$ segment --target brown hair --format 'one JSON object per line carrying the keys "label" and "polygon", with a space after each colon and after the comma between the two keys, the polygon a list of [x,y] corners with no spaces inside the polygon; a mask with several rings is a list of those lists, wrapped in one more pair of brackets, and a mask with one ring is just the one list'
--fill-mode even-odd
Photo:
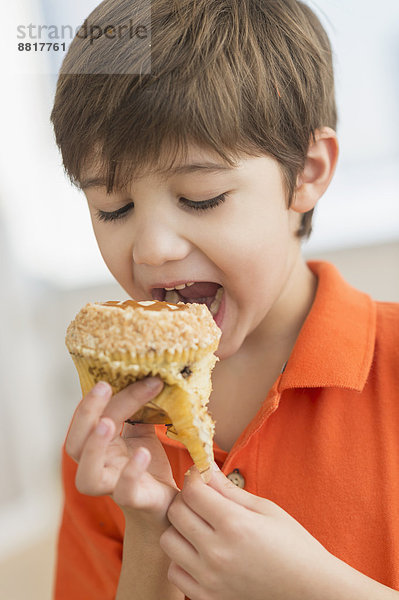
{"label": "brown hair", "polygon": [[[308,6],[296,0],[126,0],[104,0],[88,18],[102,33],[131,22],[133,11],[137,23],[148,21],[150,10],[151,40],[146,44],[151,61],[149,73],[142,72],[146,53],[132,51],[132,38],[127,34],[111,39],[105,35],[89,36],[86,21],[72,42],[61,68],[51,117],[66,172],[75,185],[79,185],[84,169],[96,162],[105,174],[108,192],[127,183],[146,168],[158,168],[166,147],[171,160],[164,170],[172,166],[177,156],[184,156],[190,143],[215,152],[231,166],[241,154],[256,156],[267,154],[275,158],[281,166],[286,184],[288,207],[292,201],[297,177],[303,168],[309,144],[316,130],[324,126],[337,127],[331,50],[328,37],[318,19]],[[313,210],[303,215],[298,236],[310,236]],[[111,71],[118,63],[118,73]],[[103,65],[111,65],[107,72]]]}

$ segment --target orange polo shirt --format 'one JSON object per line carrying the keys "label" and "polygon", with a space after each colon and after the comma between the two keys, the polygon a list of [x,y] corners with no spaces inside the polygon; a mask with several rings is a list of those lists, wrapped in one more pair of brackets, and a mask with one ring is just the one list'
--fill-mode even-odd
{"label": "orange polo shirt", "polygon": [[[296,519],[333,554],[364,574],[394,589],[399,589],[399,304],[375,302],[367,295],[349,286],[330,263],[310,262],[309,266],[319,279],[316,297],[283,373],[278,378],[268,393],[262,407],[228,454],[215,446],[215,456],[225,475],[238,468],[245,480],[245,490],[275,502]],[[76,465],[64,452],[63,469],[65,504],[59,539],[55,600],[110,600],[115,597],[121,564],[124,523],[122,512],[110,497],[91,498],[78,493],[74,484]],[[168,439],[160,426],[158,431],[171,463],[177,484],[182,485],[183,475],[192,462],[186,450],[177,442]]]}

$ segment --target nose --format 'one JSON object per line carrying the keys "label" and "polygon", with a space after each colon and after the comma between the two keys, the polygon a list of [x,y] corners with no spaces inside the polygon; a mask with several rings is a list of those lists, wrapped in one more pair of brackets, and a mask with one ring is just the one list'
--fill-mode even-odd
{"label": "nose", "polygon": [[186,257],[190,250],[190,243],[186,238],[182,236],[177,227],[169,223],[162,223],[154,219],[144,225],[142,222],[135,234],[133,249],[133,260],[135,264],[145,264],[154,266],[158,266],[170,261],[182,260]]}

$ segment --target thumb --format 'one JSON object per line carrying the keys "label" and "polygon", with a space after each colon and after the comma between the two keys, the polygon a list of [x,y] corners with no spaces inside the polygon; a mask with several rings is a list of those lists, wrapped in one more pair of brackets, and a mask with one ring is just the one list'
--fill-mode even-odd
{"label": "thumb", "polygon": [[238,487],[228,478],[224,474],[218,467],[216,463],[214,463],[212,468],[211,475],[208,485],[217,491],[225,497],[253,511],[259,512],[259,502],[260,498]]}

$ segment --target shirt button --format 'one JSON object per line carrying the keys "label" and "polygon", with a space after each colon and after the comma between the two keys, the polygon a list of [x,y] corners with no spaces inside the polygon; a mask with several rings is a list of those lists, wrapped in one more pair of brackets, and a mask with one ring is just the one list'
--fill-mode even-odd
{"label": "shirt button", "polygon": [[231,481],[238,487],[242,489],[244,488],[245,484],[245,480],[241,473],[240,474],[239,469],[234,469],[231,473],[227,475],[227,478]]}

